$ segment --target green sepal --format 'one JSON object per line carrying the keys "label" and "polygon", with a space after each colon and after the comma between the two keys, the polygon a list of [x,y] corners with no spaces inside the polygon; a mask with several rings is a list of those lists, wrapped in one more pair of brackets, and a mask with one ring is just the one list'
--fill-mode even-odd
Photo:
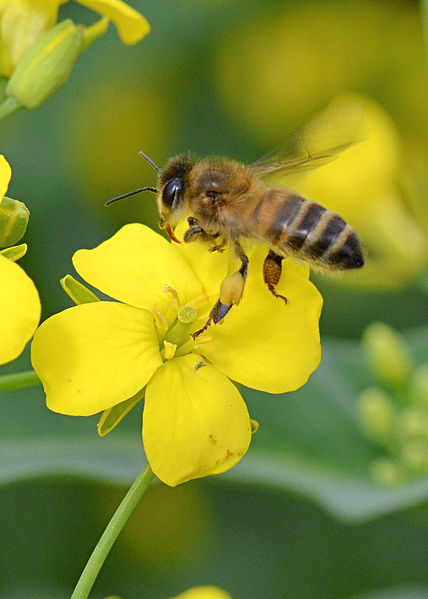
{"label": "green sepal", "polygon": [[36,109],[67,80],[76,61],[81,51],[84,35],[82,26],[75,25],[71,19],[66,19],[56,25],[31,44],[19,61],[8,83],[6,90],[7,96],[15,98],[21,105],[31,110]]}
{"label": "green sepal", "polygon": [[0,201],[0,248],[8,247],[18,242],[24,235],[27,227],[30,214],[28,209],[24,203],[5,196]]}
{"label": "green sepal", "polygon": [[143,399],[145,393],[145,389],[142,389],[132,397],[108,409],[103,412],[97,426],[98,433],[100,436],[104,436],[114,429],[129,412],[134,408],[137,403]]}
{"label": "green sepal", "polygon": [[6,258],[15,262],[21,258],[26,254],[27,250],[27,244],[24,243],[19,245],[13,246],[0,250],[0,254]]}
{"label": "green sepal", "polygon": [[78,281],[70,275],[67,275],[61,279],[60,283],[63,289],[76,305],[93,302],[100,301],[98,297],[84,285]]}
{"label": "green sepal", "polygon": [[89,46],[106,32],[108,28],[110,20],[105,15],[92,25],[84,28],[83,35],[83,40],[81,50],[81,52],[85,51]]}

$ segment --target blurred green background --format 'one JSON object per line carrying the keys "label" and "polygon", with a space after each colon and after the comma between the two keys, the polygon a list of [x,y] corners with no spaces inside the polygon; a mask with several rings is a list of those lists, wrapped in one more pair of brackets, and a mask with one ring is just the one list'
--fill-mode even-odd
{"label": "blurred green background", "polygon": [[[32,213],[26,241],[31,249],[21,263],[35,281],[41,295],[44,318],[71,305],[58,283],[61,277],[72,272],[71,257],[76,249],[95,246],[127,222],[139,221],[157,227],[156,207],[151,195],[136,196],[106,209],[105,200],[135,188],[156,183],[155,173],[136,153],[142,149],[160,166],[173,154],[189,150],[199,155],[216,154],[251,162],[282,141],[344,91],[368,95],[388,112],[399,133],[403,176],[396,184],[415,193],[403,192],[403,204],[422,231],[427,231],[428,112],[428,86],[420,3],[392,0],[338,1],[208,0],[131,0],[151,23],[152,33],[137,46],[124,47],[113,28],[80,57],[67,83],[36,112],[19,112],[1,123],[2,149],[14,172],[8,195],[25,202]],[[94,588],[93,599],[117,593],[124,599],[147,597],[168,598],[190,586],[213,583],[229,591],[234,599],[282,598],[287,599],[428,599],[426,481],[405,492],[381,492],[367,484],[365,469],[374,449],[359,437],[352,401],[371,380],[355,342],[369,323],[380,319],[403,331],[415,327],[420,333],[409,337],[420,361],[428,359],[427,298],[415,280],[395,290],[358,290],[318,276],[317,280],[325,301],[321,327],[326,344],[323,364],[305,390],[276,399],[251,392],[246,393],[252,413],[261,423],[260,439],[254,438],[254,470],[209,481],[194,482],[173,490],[159,484],[149,491],[110,555]],[[110,441],[96,439],[94,419],[71,419],[46,413],[40,389],[12,393],[1,403],[3,436],[1,509],[0,598],[67,598],[91,550],[141,462],[140,414],[131,414],[121,431],[114,431],[110,454],[104,451]],[[286,480],[269,472],[270,462],[261,458],[280,408],[284,426],[275,432],[284,442]],[[51,468],[37,465],[37,451],[44,452],[45,434],[69,439],[69,444],[53,443],[50,451],[65,456]],[[62,7],[60,16],[87,23],[93,22],[93,13],[71,2]],[[81,439],[97,443],[91,464],[84,470],[78,450]],[[114,442],[130,441],[128,470],[126,452],[115,461]],[[28,354],[3,371],[27,368]],[[316,481],[325,455],[323,480]],[[343,487],[349,494],[335,500]],[[26,467],[25,450],[33,466]]]}

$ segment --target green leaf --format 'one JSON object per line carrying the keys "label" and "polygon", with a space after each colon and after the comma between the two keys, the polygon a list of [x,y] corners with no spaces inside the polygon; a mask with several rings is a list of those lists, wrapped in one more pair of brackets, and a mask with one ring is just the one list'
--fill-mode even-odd
{"label": "green leaf", "polygon": [[[394,489],[383,488],[371,481],[368,471],[369,465],[380,452],[361,433],[357,423],[356,400],[359,392],[374,383],[358,342],[331,340],[323,344],[323,363],[306,385],[297,392],[275,396],[248,390],[243,391],[249,406],[250,414],[260,425],[247,454],[239,464],[226,474],[207,478],[208,484],[249,484],[281,491],[293,491],[309,497],[338,518],[349,521],[369,520],[384,514],[420,504],[428,498],[428,476]],[[145,460],[141,438],[141,411],[137,405],[111,434],[101,439],[96,432],[96,418],[73,418],[52,413],[44,407],[44,396],[40,388],[5,393],[1,402],[0,435],[0,484],[43,475],[70,474],[97,480],[124,483],[132,482]],[[428,362],[428,328],[421,328],[407,335],[416,363]]]}
{"label": "green leaf", "polygon": [[352,598],[354,599],[428,599],[428,587],[419,587],[409,586],[403,587],[399,587],[389,588],[385,590],[365,593]]}

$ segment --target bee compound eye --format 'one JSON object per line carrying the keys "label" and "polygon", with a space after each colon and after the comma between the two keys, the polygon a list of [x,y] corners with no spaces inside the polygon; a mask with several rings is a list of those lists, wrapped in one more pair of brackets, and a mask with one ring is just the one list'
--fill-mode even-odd
{"label": "bee compound eye", "polygon": [[175,208],[179,201],[180,201],[182,189],[182,181],[179,179],[172,179],[165,184],[162,195],[162,201],[165,206],[169,208]]}

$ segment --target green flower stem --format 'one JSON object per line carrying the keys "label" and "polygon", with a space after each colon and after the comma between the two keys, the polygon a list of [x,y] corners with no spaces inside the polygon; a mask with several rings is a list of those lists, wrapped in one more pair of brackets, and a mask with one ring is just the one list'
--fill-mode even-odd
{"label": "green flower stem", "polygon": [[25,388],[34,386],[41,385],[41,382],[34,370],[25,371],[1,376],[0,377],[0,392]]}
{"label": "green flower stem", "polygon": [[154,476],[154,475],[148,463],[133,483],[106,528],[90,557],[83,571],[70,599],[87,599],[94,583],[103,564],[119,534],[142,496],[147,489]]}

